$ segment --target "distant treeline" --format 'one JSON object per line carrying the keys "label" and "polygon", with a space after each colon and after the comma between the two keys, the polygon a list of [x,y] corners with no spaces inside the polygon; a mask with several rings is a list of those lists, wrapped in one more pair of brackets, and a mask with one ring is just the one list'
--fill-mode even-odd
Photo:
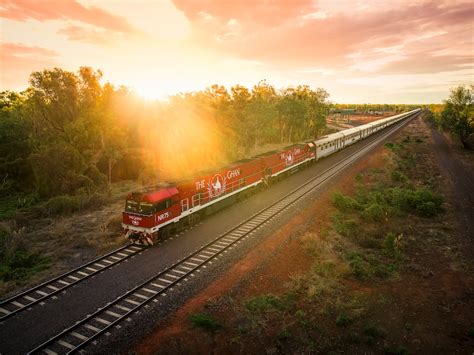
{"label": "distant treeline", "polygon": [[365,114],[373,112],[393,112],[398,113],[412,110],[420,107],[423,105],[415,104],[369,104],[371,103],[363,104],[340,104],[336,103],[331,105],[332,111],[343,110],[355,110],[355,113],[361,114]]}
{"label": "distant treeline", "polygon": [[427,118],[437,127],[454,134],[459,140],[465,149],[474,149],[474,85],[462,86],[462,85],[451,89],[449,98],[445,100],[443,105],[430,105],[430,116]]}
{"label": "distant treeline", "polygon": [[320,136],[325,131],[327,114],[329,110],[328,93],[324,90],[301,86],[279,90],[263,81],[249,89],[238,84],[228,90],[222,86],[215,85],[203,91],[175,95],[163,102],[144,101],[125,88],[101,83],[102,73],[83,66],[76,74],[58,68],[31,73],[29,88],[22,92],[7,91],[0,93],[0,195],[17,192],[34,193],[41,198],[67,194],[86,194],[105,189],[110,182],[126,179],[141,179],[146,183],[155,182],[160,178],[175,178],[223,162],[242,157],[257,147],[268,143],[283,144]]}

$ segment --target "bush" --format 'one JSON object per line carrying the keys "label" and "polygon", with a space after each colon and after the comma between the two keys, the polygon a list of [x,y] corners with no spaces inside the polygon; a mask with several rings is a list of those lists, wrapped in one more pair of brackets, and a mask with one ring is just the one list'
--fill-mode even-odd
{"label": "bush", "polygon": [[64,195],[62,196],[57,196],[50,199],[45,203],[45,207],[49,215],[64,214],[69,214],[76,211],[80,209],[80,203],[77,197]]}
{"label": "bush", "polygon": [[288,329],[284,328],[277,336],[277,339],[282,342],[284,342],[290,339],[291,335]]}
{"label": "bush", "polygon": [[348,254],[347,258],[353,274],[357,279],[363,280],[368,279],[370,276],[370,271],[367,263],[364,259],[359,253],[353,252],[349,254]]}
{"label": "bush", "polygon": [[377,203],[373,203],[366,207],[362,213],[362,215],[366,220],[375,221],[373,222],[382,221],[384,217],[386,212],[383,206]]}
{"label": "bush", "polygon": [[377,326],[373,325],[366,325],[363,330],[364,335],[374,338],[384,338],[385,336],[385,331],[381,328]]}
{"label": "bush", "polygon": [[396,208],[399,213],[413,213],[423,217],[430,217],[434,216],[442,211],[442,206],[443,200],[441,196],[432,192],[425,188],[415,190],[399,188],[392,188],[387,191],[387,196],[391,205]]}
{"label": "bush", "polygon": [[404,183],[408,181],[408,178],[402,173],[396,170],[393,170],[391,174],[391,179],[396,182],[399,182]]}
{"label": "bush", "polygon": [[216,320],[210,316],[205,314],[199,313],[195,313],[197,314],[193,314],[189,315],[189,320],[193,327],[201,328],[202,329],[210,332],[213,333],[223,328],[221,324]]}
{"label": "bush", "polygon": [[353,237],[357,236],[358,232],[358,224],[356,220],[354,219],[346,219],[342,214],[338,213],[334,213],[331,217],[334,227],[339,234],[346,237]]}
{"label": "bush", "polygon": [[354,210],[356,210],[360,208],[359,204],[355,200],[350,197],[346,196],[341,193],[337,192],[334,192],[332,196],[332,200],[335,207],[339,209],[340,211],[347,212]]}
{"label": "bush", "polygon": [[401,238],[402,240],[402,235],[397,236],[393,233],[389,233],[386,237],[383,244],[383,249],[385,254],[391,257],[393,257],[397,258],[401,256],[400,248]]}
{"label": "bush", "polygon": [[344,327],[349,325],[354,321],[350,317],[344,314],[342,314],[338,316],[336,320],[336,325],[342,327]]}
{"label": "bush", "polygon": [[5,282],[25,279],[49,267],[49,260],[37,254],[27,252],[22,241],[22,235],[18,232],[12,232],[6,229],[0,230],[0,280]]}
{"label": "bush", "polygon": [[273,309],[282,310],[286,308],[285,304],[279,297],[269,294],[267,295],[260,295],[249,300],[245,304],[246,309],[251,312],[260,312],[267,311]]}
{"label": "bush", "polygon": [[50,215],[69,214],[90,208],[95,208],[99,207],[103,205],[107,202],[107,197],[103,195],[97,193],[89,195],[84,193],[79,195],[74,196],[64,195],[54,197],[50,199],[45,203],[43,207],[46,211],[46,215]]}

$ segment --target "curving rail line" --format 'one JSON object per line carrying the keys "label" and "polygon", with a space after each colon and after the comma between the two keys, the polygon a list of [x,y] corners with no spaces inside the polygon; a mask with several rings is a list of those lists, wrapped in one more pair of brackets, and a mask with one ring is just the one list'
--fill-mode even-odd
{"label": "curving rail line", "polygon": [[107,254],[101,256],[87,263],[27,290],[11,297],[0,302],[0,322],[23,310],[27,309],[36,304],[44,301],[72,286],[77,284],[86,279],[142,251],[144,247],[132,244],[128,244]]}
{"label": "curving rail line", "polygon": [[195,275],[201,268],[205,268],[219,257],[244,240],[257,230],[328,180],[339,173],[391,134],[410,120],[406,119],[378,138],[374,141],[367,144],[359,150],[287,194],[276,202],[260,211],[189,255],[127,292],[110,303],[94,312],[32,350],[29,354],[41,353],[52,354],[72,353],[80,350],[103,334],[109,332],[112,328],[129,317],[143,306],[152,301],[157,303],[159,297],[164,297],[177,286]]}

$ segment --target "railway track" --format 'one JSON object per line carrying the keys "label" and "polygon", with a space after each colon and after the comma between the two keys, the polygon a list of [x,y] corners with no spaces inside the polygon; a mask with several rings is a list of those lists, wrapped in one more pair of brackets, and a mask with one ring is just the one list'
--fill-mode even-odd
{"label": "railway track", "polygon": [[117,264],[130,257],[142,251],[144,248],[138,245],[128,244],[109,253],[99,257],[85,264],[25,291],[11,297],[0,302],[0,322],[1,322],[14,315],[39,303],[44,302],[54,296],[70,287],[79,283],[112,266]]}
{"label": "railway track", "polygon": [[263,209],[215,239],[199,248],[191,254],[175,263],[96,311],[41,344],[29,352],[29,354],[43,353],[52,354],[74,353],[82,349],[102,335],[112,331],[112,328],[127,319],[144,306],[151,302],[159,302],[159,297],[165,297],[176,287],[187,281],[208,265],[243,241],[260,228],[306,196],[315,189],[350,165],[391,134],[409,122],[410,118],[408,118],[359,150],[287,194],[271,205]]}

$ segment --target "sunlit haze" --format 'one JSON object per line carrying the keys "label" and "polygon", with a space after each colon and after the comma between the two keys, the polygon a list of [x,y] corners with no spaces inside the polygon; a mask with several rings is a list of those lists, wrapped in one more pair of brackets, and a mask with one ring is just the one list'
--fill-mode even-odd
{"label": "sunlit haze", "polygon": [[155,0],[128,1],[122,0],[0,0],[1,40],[0,90],[22,90],[28,86],[30,72],[55,67],[76,71],[81,65],[103,70],[104,79],[118,86],[125,85],[147,99],[162,98],[180,92],[199,90],[216,83],[229,87],[236,84],[251,86],[264,79],[277,87],[302,84],[327,89],[333,102],[435,103],[444,100],[453,86],[474,83],[474,58],[473,35],[474,3],[470,1],[445,0],[431,1],[307,0],[287,1]]}

